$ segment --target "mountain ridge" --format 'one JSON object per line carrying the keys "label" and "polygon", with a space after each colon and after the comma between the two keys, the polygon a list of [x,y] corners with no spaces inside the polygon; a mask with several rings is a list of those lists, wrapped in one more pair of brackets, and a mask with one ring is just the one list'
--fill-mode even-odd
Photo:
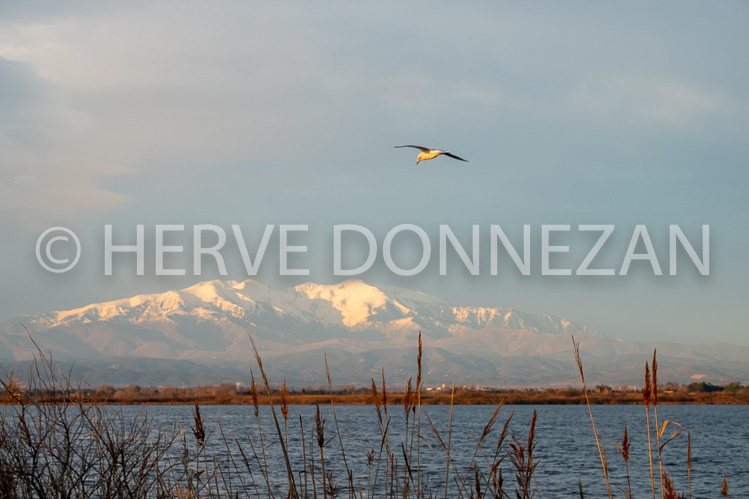
{"label": "mountain ridge", "polygon": [[[315,367],[329,351],[348,369],[341,371],[341,382],[366,383],[372,373],[385,366],[398,372],[414,362],[402,353],[412,351],[420,331],[424,336],[425,358],[430,359],[441,383],[447,375],[471,384],[525,386],[570,384],[576,379],[570,334],[581,340],[587,377],[617,384],[640,383],[642,365],[636,366],[634,358],[651,356],[653,348],[659,348],[662,372],[683,379],[749,379],[749,369],[741,362],[749,356],[749,347],[717,344],[696,346],[671,343],[638,343],[612,339],[587,326],[546,314],[531,314],[504,307],[455,306],[437,297],[398,287],[377,287],[356,279],[334,284],[307,283],[275,290],[251,278],[245,281],[209,280],[183,289],[136,296],[32,316],[20,317],[0,325],[0,345],[4,356],[14,362],[29,360],[36,351],[21,323],[25,325],[44,351],[50,351],[57,359],[67,359],[99,366],[108,359],[163,359],[212,367],[218,375],[235,376],[238,364],[248,371],[252,354],[248,333],[252,335],[265,359],[276,364],[278,374],[300,383],[321,377]],[[105,378],[116,379],[115,367]]]}

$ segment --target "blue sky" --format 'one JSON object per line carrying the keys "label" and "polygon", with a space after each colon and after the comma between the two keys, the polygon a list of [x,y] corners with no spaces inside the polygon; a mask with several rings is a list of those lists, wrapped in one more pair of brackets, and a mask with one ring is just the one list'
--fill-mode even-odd
{"label": "blue sky", "polygon": [[[394,284],[437,295],[457,304],[515,307],[523,311],[556,314],[625,339],[749,343],[749,328],[744,320],[747,291],[749,117],[749,6],[744,2],[568,3],[429,2],[389,3],[309,2],[82,2],[4,3],[0,8],[0,245],[0,318],[70,308],[97,301],[182,287],[217,276],[207,265],[203,277],[154,277],[148,255],[146,276],[137,277],[125,258],[110,278],[102,275],[103,224],[110,224],[126,241],[142,223],[152,238],[154,224],[194,224],[240,225],[256,242],[266,224],[307,224],[309,278],[280,278],[276,254],[271,250],[257,278],[277,287],[309,280],[332,283],[332,225],[348,223],[370,227],[381,245],[387,230],[408,222],[436,235],[439,224],[448,224],[467,246],[472,224],[481,225],[483,255],[487,254],[489,224],[498,224],[519,244],[524,223],[533,226],[533,276],[522,276],[510,266],[501,276],[491,276],[485,263],[479,276],[472,276],[457,263],[440,277],[434,236],[432,263],[417,277],[396,277],[380,259],[362,278],[374,284]],[[668,225],[679,224],[696,245],[703,223],[711,227],[711,275],[702,277],[685,261],[679,276],[653,276],[647,263],[634,263],[629,275],[601,278],[540,276],[540,224],[570,224],[574,229],[558,241],[573,248],[556,262],[575,268],[594,240],[574,230],[580,224],[614,224],[616,229],[600,263],[619,268],[635,225],[646,224],[666,271]],[[64,275],[41,270],[33,251],[42,230],[57,225],[71,228],[81,238],[83,254],[77,267]],[[440,158],[415,166],[416,151],[391,147],[404,143],[451,149],[470,163]],[[406,236],[400,244],[406,264],[420,246]],[[241,268],[231,267],[229,278],[244,279]]]}

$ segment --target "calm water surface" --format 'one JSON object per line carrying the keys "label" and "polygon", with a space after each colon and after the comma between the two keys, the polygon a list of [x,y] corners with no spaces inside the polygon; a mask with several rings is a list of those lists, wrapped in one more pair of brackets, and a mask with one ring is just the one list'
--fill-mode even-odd
{"label": "calm water surface", "polygon": [[[521,442],[526,443],[534,408],[538,412],[535,457],[541,460],[536,471],[537,485],[542,497],[569,497],[578,495],[578,479],[582,480],[586,497],[604,497],[607,492],[587,407],[583,406],[503,406],[493,432],[486,440],[485,453],[493,452],[504,421],[514,412],[510,430]],[[692,443],[692,492],[694,497],[718,497],[724,473],[728,476],[729,497],[749,497],[749,406],[666,405],[658,408],[659,421],[673,420],[690,430]],[[599,434],[605,434],[612,492],[621,497],[618,489],[627,487],[624,464],[613,442],[621,443],[623,428],[627,426],[631,443],[629,467],[634,496],[650,495],[650,479],[644,406],[593,406],[593,412]],[[251,453],[248,439],[259,445],[259,435],[253,406],[200,406],[209,435],[207,453],[226,465],[230,455],[240,463],[241,457],[233,440],[238,439],[247,453]],[[366,457],[368,450],[379,451],[381,438],[374,406],[340,406],[336,410],[347,460],[356,481],[366,490],[368,472]],[[454,406],[451,452],[459,472],[465,473],[475,449],[473,436],[479,437],[494,410],[491,406]],[[293,470],[302,469],[301,418],[308,452],[310,442],[314,441],[314,406],[291,406],[288,421],[289,449]],[[431,446],[421,445],[421,467],[430,491],[444,490],[445,458],[423,415],[421,432]],[[287,489],[285,469],[270,409],[265,405],[260,413],[273,485],[278,492]],[[663,464],[674,481],[678,491],[687,491],[687,441],[686,432],[663,448]],[[124,406],[123,411],[134,414],[142,410],[162,424],[184,426],[186,436],[191,436],[192,406]],[[404,415],[402,406],[388,406],[390,447],[403,462],[400,447],[404,432]],[[338,439],[325,446],[326,471],[333,470],[339,487],[347,484]],[[427,413],[445,441],[447,441],[450,408],[443,406],[426,406],[421,409]],[[325,422],[326,439],[334,435],[334,423],[330,405],[320,408]],[[503,466],[506,487],[512,487],[514,476],[511,463],[507,459]],[[231,442],[228,452],[219,432],[218,422]],[[657,474],[657,456],[654,451],[654,464]],[[315,459],[319,462],[319,453],[315,445]],[[231,477],[238,485],[240,477]]]}

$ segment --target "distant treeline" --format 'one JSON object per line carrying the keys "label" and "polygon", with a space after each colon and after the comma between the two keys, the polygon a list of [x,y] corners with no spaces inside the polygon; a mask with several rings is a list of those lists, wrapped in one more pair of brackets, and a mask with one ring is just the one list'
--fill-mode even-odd
{"label": "distant treeline", "polygon": [[[121,404],[193,404],[196,400],[203,404],[224,404],[231,405],[252,404],[251,388],[227,384],[187,387],[148,387],[133,385],[118,388],[108,385],[78,390],[76,396],[98,403]],[[455,386],[454,404],[476,405],[513,404],[549,404],[568,405],[585,404],[583,389],[571,388],[508,388],[504,389]],[[660,403],[705,404],[749,404],[749,387],[734,381],[722,387],[704,382],[694,382],[686,385],[667,383],[660,385]],[[329,391],[320,387],[288,389],[288,404],[310,405],[333,402],[339,404],[372,404],[374,399],[370,388],[350,386]],[[591,404],[640,404],[644,401],[640,390],[620,389],[605,385],[598,385],[588,393]],[[453,390],[449,387],[424,391],[421,398],[422,404],[433,405],[449,404]],[[55,393],[25,390],[22,395],[28,399],[41,399],[51,403],[63,397],[63,393]],[[388,404],[403,404],[405,392],[392,390],[388,395]],[[263,405],[268,403],[268,394],[259,394],[259,400]],[[280,388],[270,389],[274,400],[280,396]]]}

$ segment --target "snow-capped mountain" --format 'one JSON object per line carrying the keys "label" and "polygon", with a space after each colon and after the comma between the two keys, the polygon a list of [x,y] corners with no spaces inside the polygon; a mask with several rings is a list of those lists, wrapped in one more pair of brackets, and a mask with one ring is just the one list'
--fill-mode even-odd
{"label": "snow-capped mountain", "polygon": [[77,309],[48,313],[31,319],[30,323],[36,330],[112,321],[143,325],[151,323],[174,322],[189,318],[195,321],[246,323],[249,328],[266,326],[268,321],[302,325],[308,328],[341,328],[357,331],[373,328],[382,331],[428,328],[428,335],[442,335],[468,328],[501,327],[535,332],[601,335],[592,328],[577,325],[567,320],[547,315],[533,315],[515,311],[509,308],[461,307],[450,306],[439,298],[400,288],[377,288],[359,280],[350,280],[333,286],[307,283],[291,288],[274,290],[254,280],[238,282],[214,280],[200,283],[182,290],[133,297],[109,302],[93,304]]}
{"label": "snow-capped mountain", "polygon": [[[401,342],[413,337],[420,329],[430,339],[443,339],[466,335],[484,328],[501,328],[539,333],[561,333],[600,336],[595,330],[547,315],[531,315],[503,308],[454,307],[435,297],[399,288],[380,289],[356,279],[334,285],[304,284],[290,288],[275,290],[253,280],[239,282],[214,280],[200,283],[182,290],[134,297],[19,319],[33,334],[50,342],[52,350],[60,354],[91,356],[135,356],[196,359],[247,353],[247,332],[262,338],[265,347],[282,351],[284,345],[306,345],[323,340],[378,341]],[[27,357],[31,351],[19,325],[11,325],[3,339],[16,359]],[[80,348],[81,340],[87,348]]]}
{"label": "snow-capped mountain", "polygon": [[[119,358],[108,365],[115,373],[123,363],[132,364],[134,359],[166,359],[213,367],[217,373],[227,373],[227,369],[249,369],[252,356],[248,333],[254,337],[265,358],[272,359],[278,372],[300,384],[319,382],[324,351],[339,362],[330,368],[344,378],[340,382],[364,382],[383,365],[403,373],[415,360],[414,350],[418,333],[422,330],[429,370],[441,383],[446,375],[459,382],[489,384],[560,384],[574,382],[574,371],[568,372],[571,365],[571,333],[604,369],[635,367],[621,364],[652,351],[652,346],[611,340],[591,328],[548,315],[535,315],[499,307],[459,307],[423,293],[392,287],[376,287],[355,279],[332,285],[308,283],[277,290],[250,279],[242,282],[213,280],[176,291],[144,295],[33,316],[16,318],[0,327],[0,359],[27,360],[36,352],[21,323],[26,327],[43,350],[52,352],[58,359],[68,359],[91,364]],[[732,362],[746,359],[749,349],[674,345],[662,352],[693,363],[720,357],[729,369]],[[670,364],[667,358],[661,361],[662,370]]]}

